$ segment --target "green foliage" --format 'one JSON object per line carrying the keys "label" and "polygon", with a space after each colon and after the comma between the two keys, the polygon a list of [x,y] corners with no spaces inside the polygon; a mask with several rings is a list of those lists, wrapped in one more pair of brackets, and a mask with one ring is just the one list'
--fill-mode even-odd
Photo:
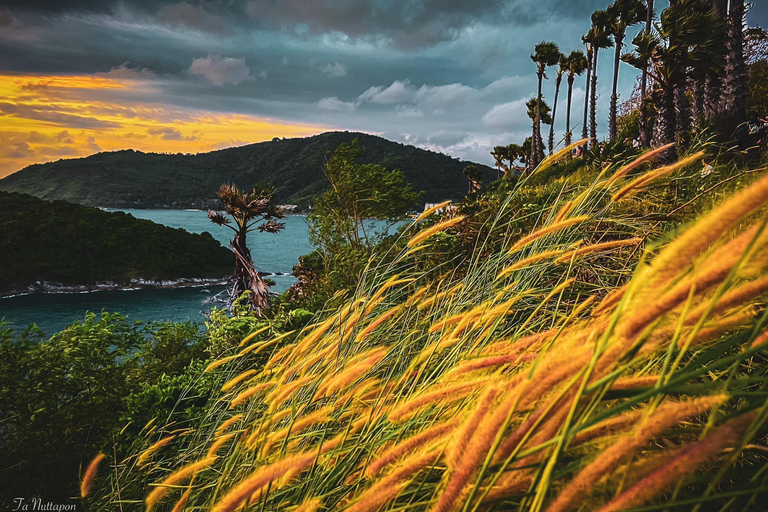
{"label": "green foliage", "polygon": [[[98,450],[108,448],[115,433],[131,420],[145,420],[149,416],[170,411],[179,399],[178,385],[172,379],[183,374],[191,361],[204,355],[204,339],[193,324],[146,326],[129,322],[119,314],[103,313],[99,316],[89,312],[82,322],[77,322],[43,342],[28,333],[14,340],[9,330],[0,331],[0,416],[3,420],[0,436],[0,458],[3,462],[0,472],[0,496],[3,502],[19,496],[41,496],[48,500],[64,500],[75,494],[81,466]],[[146,394],[151,387],[155,389],[151,397]]]}
{"label": "green foliage", "polygon": [[174,229],[145,220],[139,220],[121,212],[108,212],[60,201],[45,201],[23,194],[0,192],[0,291],[27,286],[39,280],[59,282],[67,285],[92,284],[105,281],[122,282],[132,278],[159,279],[221,277],[231,273],[232,253],[220,245],[209,233],[192,234],[180,229]]}
{"label": "green foliage", "polygon": [[[33,165],[0,180],[0,190],[28,193],[46,199],[61,199],[90,206],[102,206],[124,208],[218,208],[219,202],[215,193],[221,184],[234,180],[240,183],[268,182],[278,189],[274,200],[279,204],[295,204],[306,210],[328,187],[322,172],[328,153],[356,138],[366,147],[366,153],[361,156],[360,163],[375,163],[390,169],[400,168],[415,190],[424,190],[423,202],[438,202],[448,199],[459,200],[466,194],[466,182],[460,172],[466,163],[442,154],[405,145],[367,134],[346,132],[330,132],[311,137],[277,140],[195,155],[171,154],[148,154],[130,150],[98,154],[85,158]],[[489,181],[497,173],[487,166],[479,165],[484,174],[484,181]]]}

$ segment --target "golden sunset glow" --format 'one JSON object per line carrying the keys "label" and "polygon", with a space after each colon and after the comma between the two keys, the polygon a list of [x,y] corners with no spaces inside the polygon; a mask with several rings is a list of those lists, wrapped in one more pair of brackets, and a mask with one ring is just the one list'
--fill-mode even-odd
{"label": "golden sunset glow", "polygon": [[160,80],[144,79],[139,76],[112,76],[108,73],[101,76],[56,76],[0,75],[0,178],[31,164],[88,155],[101,151],[132,149],[148,152],[194,153],[267,140],[276,137],[301,137],[327,131],[327,126],[294,123],[243,114],[214,112],[146,101],[148,95],[163,88]]}

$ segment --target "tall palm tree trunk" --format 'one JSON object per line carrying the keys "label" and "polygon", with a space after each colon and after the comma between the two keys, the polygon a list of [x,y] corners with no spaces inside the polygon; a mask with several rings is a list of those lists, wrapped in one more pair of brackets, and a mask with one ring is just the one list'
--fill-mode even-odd
{"label": "tall palm tree trunk", "polygon": [[610,104],[609,125],[609,129],[610,139],[613,140],[617,137],[617,122],[618,96],[617,92],[619,72],[620,67],[621,51],[623,44],[624,34],[620,33],[615,35],[615,49],[614,70],[612,88],[612,92]]}
{"label": "tall palm tree trunk", "polygon": [[591,141],[590,143],[591,147],[595,147],[597,143],[597,119],[596,115],[597,93],[597,84],[598,80],[597,75],[597,69],[599,49],[597,47],[593,53],[592,78],[591,98],[590,105],[590,135]]}
{"label": "tall palm tree trunk", "polygon": [[556,80],[556,90],[554,98],[554,103],[552,109],[552,122],[550,126],[549,136],[548,143],[548,149],[550,154],[552,154],[554,146],[554,131],[560,87],[561,87],[562,78],[562,74],[558,73]]}
{"label": "tall palm tree trunk", "polygon": [[540,156],[543,151],[543,142],[541,139],[540,123],[541,119],[541,108],[543,72],[539,71],[538,74],[538,86],[536,110],[536,114],[533,128],[531,150],[531,154],[529,170],[534,170],[540,161]]}
{"label": "tall palm tree trunk", "polygon": [[[647,95],[648,77],[648,63],[647,59],[644,63],[641,80],[640,116],[639,125],[640,142],[642,147],[646,148],[650,147],[650,141],[648,121]],[[652,22],[654,0],[647,0],[646,33],[650,33]]]}
{"label": "tall palm tree trunk", "polygon": [[[567,146],[571,145],[572,137],[570,125],[572,102],[572,94],[575,77],[569,74],[568,81],[567,106],[566,115],[566,122],[565,145]],[[554,119],[553,124],[554,126]]]}
{"label": "tall palm tree trunk", "polygon": [[583,115],[582,134],[582,139],[587,138],[588,134],[588,116],[590,100],[591,83],[592,57],[592,50],[588,49],[587,70],[586,76],[585,97],[585,103]]}
{"label": "tall palm tree trunk", "polygon": [[745,10],[745,0],[731,0],[729,14],[726,64],[725,69],[725,87],[723,92],[724,108],[724,135],[730,137],[735,133],[738,127],[746,121],[747,73],[743,47],[743,29]]}
{"label": "tall palm tree trunk", "polygon": [[675,140],[679,143],[684,143],[689,133],[691,125],[691,109],[687,94],[688,78],[688,74],[686,69],[681,69],[675,79],[674,92],[674,101],[676,113],[675,118]]}
{"label": "tall palm tree trunk", "polygon": [[[704,115],[707,121],[710,126],[716,126],[722,123],[722,113],[723,101],[721,95],[724,76],[723,70],[709,72],[705,80],[704,93]],[[721,20],[725,21],[727,16],[727,10],[728,0],[712,0],[712,10]]]}

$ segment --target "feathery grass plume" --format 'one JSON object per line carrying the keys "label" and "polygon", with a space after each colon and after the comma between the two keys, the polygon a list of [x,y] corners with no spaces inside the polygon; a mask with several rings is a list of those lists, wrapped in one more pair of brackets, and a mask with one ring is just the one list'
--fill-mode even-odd
{"label": "feathery grass plume", "polygon": [[492,377],[483,377],[478,379],[434,386],[414,396],[389,412],[388,417],[391,422],[399,422],[404,421],[418,412],[420,407],[446,401],[456,401],[462,399],[492,380]]}
{"label": "feathery grass plume", "polygon": [[750,346],[750,348],[754,348],[762,345],[767,342],[768,342],[768,329],[764,332],[756,337]]}
{"label": "feathery grass plume", "polygon": [[347,508],[345,512],[376,512],[389,502],[397,497],[408,482],[416,473],[434,464],[439,454],[435,450],[413,455],[404,460],[387,475],[362,493],[353,504]]}
{"label": "feathery grass plume", "polygon": [[249,476],[229,490],[212,508],[210,512],[234,512],[250,498],[270,484],[281,479],[290,473],[296,475],[313,464],[317,456],[317,450],[310,452],[301,453],[280,460],[256,470]]}
{"label": "feathery grass plume", "polygon": [[288,437],[289,435],[297,433],[314,426],[328,422],[335,408],[331,406],[327,406],[303,417],[295,421],[284,428],[274,432],[268,436],[263,448],[263,455],[266,456],[274,444]]}
{"label": "feathery grass plume", "polygon": [[427,284],[419,288],[416,292],[415,292],[402,304],[402,308],[405,309],[409,308],[422,298],[431,288],[431,284]]}
{"label": "feathery grass plume", "polygon": [[267,416],[262,423],[259,428],[250,433],[246,439],[245,444],[246,447],[251,449],[255,447],[259,439],[262,435],[288,416],[294,412],[290,409],[283,409],[283,410]]}
{"label": "feathery grass plume", "polygon": [[242,382],[254,376],[258,373],[256,370],[252,369],[243,372],[228,381],[222,386],[221,391],[226,392],[232,389]]}
{"label": "feathery grass plume", "polygon": [[623,247],[640,245],[644,240],[641,238],[638,237],[629,239],[613,241],[589,245],[577,249],[556,260],[556,263],[564,263],[568,261],[573,257],[579,257],[584,255],[613,249]]}
{"label": "feathery grass plume", "polygon": [[261,373],[266,373],[274,369],[276,365],[282,362],[285,358],[291,351],[296,349],[296,343],[291,343],[291,344],[284,346],[273,355],[270,358],[264,366]]}
{"label": "feathery grass plume", "polygon": [[685,158],[673,164],[656,169],[644,175],[637,178],[622,188],[613,195],[612,200],[614,202],[621,200],[629,194],[642,188],[654,181],[673,172],[685,167],[699,160],[706,154],[702,151]]}
{"label": "feathery grass plume", "polygon": [[494,387],[489,387],[480,397],[477,401],[476,405],[464,422],[457,428],[445,453],[445,457],[449,470],[453,471],[457,471],[465,454],[465,450],[470,445],[472,440],[479,432],[480,424],[487,416],[499,394],[499,390]]}
{"label": "feathery grass plume", "polygon": [[675,143],[670,143],[663,146],[656,148],[645,153],[620,169],[612,176],[607,185],[609,187],[613,185],[617,181],[643,164],[654,160],[662,153],[666,151],[675,145]]}
{"label": "feathery grass plume", "polygon": [[306,501],[301,504],[295,509],[291,512],[317,512],[321,508],[323,504],[323,500],[320,498],[314,498]]}
{"label": "feathery grass plume", "polygon": [[280,406],[301,390],[308,383],[318,378],[316,375],[309,374],[276,388],[265,398],[265,402],[269,403],[269,411],[272,412],[279,410]]}
{"label": "feathery grass plume", "polygon": [[219,359],[209,364],[204,371],[204,373],[210,372],[214,369],[225,364],[241,357],[241,354],[236,354],[231,356],[230,356]]}
{"label": "feathery grass plume", "polygon": [[421,241],[425,240],[439,232],[443,231],[465,220],[466,216],[460,215],[440,222],[431,227],[420,232],[410,240],[408,241],[407,245],[409,248],[419,244]]}
{"label": "feathery grass plume", "polygon": [[238,348],[242,347],[243,346],[253,339],[258,335],[266,331],[271,328],[271,325],[267,325],[261,328],[260,328],[248,335],[239,343]]}
{"label": "feathery grass plume", "polygon": [[426,209],[414,220],[414,224],[415,223],[419,222],[432,214],[446,207],[451,204],[451,199],[443,202]]}
{"label": "feathery grass plume", "polygon": [[314,397],[329,396],[335,392],[343,389],[357,380],[370,370],[385,357],[388,351],[388,347],[382,347],[372,350],[366,354],[364,359],[345,369],[332,379],[325,385],[319,388]]}
{"label": "feathery grass plume", "polygon": [[443,300],[451,297],[460,291],[465,284],[461,282],[455,285],[447,290],[435,294],[422,300],[417,306],[417,310],[423,310],[433,305],[435,302]]}
{"label": "feathery grass plume", "polygon": [[634,425],[646,414],[646,410],[641,408],[625,412],[608,418],[586,429],[579,432],[573,437],[572,446],[577,446],[592,440],[621,434]]}
{"label": "feathery grass plume", "polygon": [[80,483],[80,494],[82,498],[87,497],[94,481],[98,473],[98,469],[101,463],[106,459],[106,455],[99,452],[89,464]]}
{"label": "feathery grass plume", "polygon": [[174,506],[171,512],[183,512],[190,497],[194,488],[190,488],[185,491]]}
{"label": "feathery grass plume", "polygon": [[546,251],[529,256],[518,261],[513,264],[502,269],[497,276],[498,279],[505,277],[515,271],[523,268],[535,263],[558,256],[564,253],[566,249],[558,249],[554,250]]}
{"label": "feathery grass plume", "polygon": [[637,483],[600,509],[599,512],[618,512],[641,506],[652,499],[664,490],[670,488],[686,476],[693,472],[706,461],[718,455],[726,448],[736,443],[738,439],[755,419],[756,413],[748,413],[731,420],[713,430],[703,439],[693,442],[682,448],[671,453],[668,458],[669,462],[656,469],[641,479]]}
{"label": "feathery grass plume", "polygon": [[[692,286],[700,293],[722,282],[729,274],[756,233],[756,228],[750,228],[714,252],[702,263],[701,267],[695,275],[684,278],[656,300],[645,299],[639,303],[634,314],[630,316],[629,320],[622,323],[620,332],[627,339],[631,341],[649,325],[654,321],[683,303],[688,297]],[[658,290],[653,291],[658,295]]]}
{"label": "feathery grass plume", "polygon": [[661,404],[645,422],[637,426],[633,432],[621,438],[602,452],[588,465],[577,474],[560,492],[555,500],[548,508],[546,512],[562,512],[576,508],[581,505],[581,500],[583,496],[591,491],[595,482],[632,456],[638,449],[669,428],[678,424],[688,418],[703,414],[727,399],[725,395],[695,398],[685,401]]}
{"label": "feathery grass plume", "polygon": [[[754,281],[748,282],[729,290],[719,298],[716,305],[712,310],[711,314],[718,314],[730,308],[734,307],[752,300],[768,291],[768,276],[758,279]],[[687,326],[696,324],[709,308],[709,303],[703,303],[688,313],[683,324]]]}
{"label": "feathery grass plume", "polygon": [[219,434],[221,433],[239,421],[243,418],[243,414],[238,414],[226,420],[217,427],[214,434]]}
{"label": "feathery grass plume", "polygon": [[450,381],[471,372],[486,370],[496,370],[501,367],[513,365],[517,363],[525,363],[530,362],[536,359],[537,354],[533,353],[513,353],[506,355],[490,356],[486,357],[466,360],[456,365],[444,375],[442,379],[446,381]]}
{"label": "feathery grass plume", "polygon": [[567,146],[553,154],[548,155],[534,170],[531,174],[532,175],[565,158],[569,157],[574,149],[583,145],[593,139],[587,138],[575,142]]}
{"label": "feathery grass plume", "polygon": [[210,456],[181,468],[171,474],[156,486],[145,499],[146,512],[151,512],[159,502],[169,492],[172,487],[176,487],[203,470],[214,464],[217,460],[217,456]]}
{"label": "feathery grass plume", "polygon": [[137,459],[137,466],[142,467],[147,464],[150,459],[153,455],[172,442],[177,436],[176,435],[172,435],[161,439],[150,446],[147,449],[140,453]]}
{"label": "feathery grass plume", "polygon": [[492,405],[498,395],[499,391],[496,387],[490,387],[479,401],[477,406],[461,435],[449,458],[451,462],[445,486],[437,502],[432,509],[433,512],[447,512],[457,510],[462,506],[460,498],[476,473],[480,468],[496,438],[496,437],[506,418],[502,419],[500,414],[493,414]]}
{"label": "feathery grass plume", "polygon": [[416,451],[429,446],[432,442],[441,440],[451,433],[458,423],[456,418],[443,423],[434,424],[417,434],[399,442],[382,452],[381,455],[370,463],[365,470],[365,474],[366,478],[372,479],[384,469]]}
{"label": "feathery grass plume", "polygon": [[356,336],[355,341],[358,343],[362,342],[365,338],[375,330],[382,324],[388,320],[396,314],[402,309],[402,306],[395,306],[380,315]]}
{"label": "feathery grass plume", "polygon": [[208,451],[206,456],[208,457],[215,456],[222,447],[230,440],[238,434],[234,432],[229,434],[223,435],[217,438],[211,446]]}
{"label": "feathery grass plume", "polygon": [[619,378],[611,384],[610,389],[613,390],[623,390],[639,388],[648,388],[656,386],[660,378],[660,375],[648,375],[650,376],[630,377]]}
{"label": "feathery grass plume", "polygon": [[507,254],[510,255],[516,252],[535,241],[545,236],[584,222],[590,219],[590,215],[582,215],[579,216],[548,225],[520,239],[508,250]]}
{"label": "feathery grass plume", "polygon": [[243,349],[238,353],[239,356],[243,356],[247,354],[255,355],[279,343],[279,339],[275,338],[275,339],[258,342],[254,343]]}
{"label": "feathery grass plume", "polygon": [[653,260],[654,273],[654,282],[661,282],[676,274],[696,257],[703,252],[716,240],[723,236],[726,231],[735,226],[739,221],[757,210],[768,201],[768,176],[765,176],[747,187],[736,193],[709,213],[700,218],[688,229],[671,241]]}
{"label": "feathery grass plume", "polygon": [[559,211],[552,221],[553,223],[557,223],[563,220],[568,214],[572,209],[574,205],[574,201],[567,201],[561,206]]}
{"label": "feathery grass plume", "polygon": [[266,382],[252,386],[243,391],[230,401],[229,408],[232,409],[244,403],[250,399],[257,394],[273,387],[274,383],[270,382]]}
{"label": "feathery grass plume", "polygon": [[428,330],[428,333],[433,333],[442,331],[449,326],[458,324],[464,320],[470,319],[478,314],[474,311],[470,311],[454,315],[439,321],[432,324]]}
{"label": "feathery grass plume", "polygon": [[370,313],[380,302],[379,301],[388,290],[398,285],[412,282],[413,278],[401,278],[399,274],[391,276],[383,285],[381,285],[378,289],[371,297],[368,302],[369,303],[364,310],[366,315]]}

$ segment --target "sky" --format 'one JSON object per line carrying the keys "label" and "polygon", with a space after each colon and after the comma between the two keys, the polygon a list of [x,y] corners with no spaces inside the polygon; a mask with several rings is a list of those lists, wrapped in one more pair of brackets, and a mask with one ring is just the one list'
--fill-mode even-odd
{"label": "sky", "polygon": [[[1,0],[0,5],[0,178],[31,164],[122,149],[179,153],[196,153],[283,137],[301,137],[333,130],[363,131],[471,161],[492,164],[491,149],[496,145],[522,142],[531,133],[524,103],[536,93],[535,64],[529,59],[535,44],[543,40],[556,41],[563,53],[582,48],[581,35],[588,31],[592,11],[607,7],[607,0],[184,0]],[[600,53],[598,89],[600,132],[607,130],[613,49]],[[572,121],[579,134],[584,98],[584,76],[576,78]],[[620,98],[628,98],[638,73],[622,63],[619,84]],[[747,17],[751,25],[768,26],[768,1],[759,0]],[[557,141],[565,131],[565,93],[563,89],[556,122]],[[551,106],[554,93],[553,69],[544,85],[544,98]]]}

